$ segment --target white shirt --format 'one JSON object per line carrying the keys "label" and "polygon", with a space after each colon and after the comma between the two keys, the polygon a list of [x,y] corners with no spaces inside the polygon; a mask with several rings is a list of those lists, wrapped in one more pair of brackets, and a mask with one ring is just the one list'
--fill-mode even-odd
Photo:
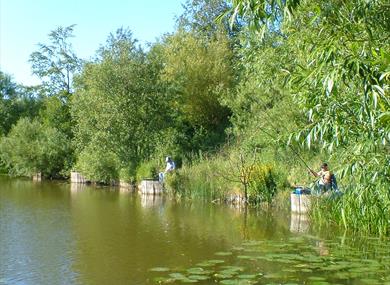
{"label": "white shirt", "polygon": [[166,168],[165,171],[166,172],[167,172],[171,171],[175,169],[175,163],[173,161],[167,162]]}

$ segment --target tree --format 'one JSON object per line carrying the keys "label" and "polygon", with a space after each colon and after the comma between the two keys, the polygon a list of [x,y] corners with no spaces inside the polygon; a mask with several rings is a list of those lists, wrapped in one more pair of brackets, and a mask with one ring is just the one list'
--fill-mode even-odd
{"label": "tree", "polygon": [[61,91],[65,91],[65,96],[73,92],[72,85],[73,76],[81,69],[81,61],[75,54],[69,41],[69,39],[73,37],[73,31],[75,24],[67,27],[59,27],[49,33],[50,44],[46,44],[38,43],[39,50],[32,53],[29,61],[31,62],[33,74],[37,75],[42,81],[49,94],[57,94]]}
{"label": "tree", "polygon": [[107,44],[99,50],[96,61],[87,63],[77,82],[76,92],[72,100],[71,106],[73,119],[76,123],[75,132],[75,143],[78,155],[88,156],[87,151],[94,149],[103,149],[116,155],[120,164],[124,167],[130,164],[136,165],[139,161],[149,158],[153,151],[165,126],[168,113],[165,95],[159,88],[157,66],[137,45],[130,31],[125,29],[119,29],[116,33],[109,36]]}
{"label": "tree", "polygon": [[187,124],[193,133],[189,138],[194,146],[196,145],[196,136],[198,136],[202,147],[215,145],[216,141],[210,138],[223,134],[224,128],[228,125],[229,109],[221,103],[234,85],[234,72],[232,66],[232,52],[225,34],[221,33],[210,39],[180,30],[174,35],[167,37],[164,47],[164,59],[165,63],[162,72],[162,79],[169,83],[171,100],[177,113],[177,120],[182,122],[183,126]]}
{"label": "tree", "polygon": [[390,232],[390,225],[387,211],[390,200],[388,189],[390,183],[389,152],[390,135],[389,120],[390,99],[389,94],[390,73],[388,68],[390,56],[388,52],[390,48],[390,8],[386,1],[261,1],[239,0],[232,3],[233,18],[237,15],[245,17],[255,31],[266,30],[270,20],[279,19],[281,32],[283,33],[291,53],[295,56],[291,66],[284,68],[289,89],[294,96],[294,100],[306,115],[307,123],[290,135],[310,147],[315,143],[319,143],[335,157],[340,165],[340,172],[347,182],[347,189],[353,190],[346,194],[339,204],[332,206],[327,213],[321,212],[320,216],[334,215],[327,220],[335,219],[346,226],[384,233]]}
{"label": "tree", "polygon": [[8,75],[0,71],[0,119],[1,117],[0,126],[0,134],[7,134],[12,124],[15,120],[14,118],[17,114],[11,109],[14,109],[12,105],[16,97],[16,84],[12,82],[11,77]]}
{"label": "tree", "polygon": [[40,99],[34,96],[34,89],[25,87],[17,85],[8,74],[4,73],[0,71],[0,135],[7,135],[13,125],[22,117],[27,117],[31,118],[37,115],[39,109],[40,103]]}
{"label": "tree", "polygon": [[226,19],[222,19],[222,21],[217,20],[222,13],[229,9],[229,5],[224,0],[187,0],[183,6],[184,10],[183,14],[177,19],[178,28],[199,35],[205,36],[212,39],[217,34],[223,32],[231,38],[236,37],[241,25],[237,21],[235,26],[228,25],[230,24]]}
{"label": "tree", "polygon": [[48,97],[44,97],[41,101],[41,107],[39,111],[39,118],[42,123],[49,128],[55,128],[63,133],[67,138],[72,139],[73,135],[72,130],[72,126],[73,122],[70,114],[70,104],[61,100],[61,96],[56,95]]}

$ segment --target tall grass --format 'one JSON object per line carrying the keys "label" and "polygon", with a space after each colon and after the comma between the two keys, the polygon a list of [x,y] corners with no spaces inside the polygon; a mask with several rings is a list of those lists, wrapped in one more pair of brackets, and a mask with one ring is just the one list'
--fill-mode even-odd
{"label": "tall grass", "polygon": [[390,193],[388,185],[372,185],[372,187],[365,187],[357,186],[348,188],[343,195],[339,196],[332,195],[327,198],[317,200],[313,205],[311,214],[318,225],[327,225],[334,223],[352,231],[358,231],[368,233],[377,234],[385,236],[390,234]]}
{"label": "tall grass", "polygon": [[[285,185],[286,181],[286,177],[276,171],[274,165],[270,164],[263,164],[259,162],[252,164],[239,165],[234,162],[232,157],[227,157],[223,155],[215,155],[211,158],[207,158],[203,157],[194,159],[190,162],[184,163],[182,168],[167,176],[166,181],[166,187],[169,193],[178,197],[195,198],[212,201],[213,200],[239,202],[245,201],[245,187],[247,191],[246,201],[252,204],[257,204],[265,202],[271,203],[274,196],[281,185]],[[242,176],[246,176],[244,180]]]}
{"label": "tall grass", "polygon": [[223,199],[226,194],[233,185],[232,183],[227,183],[220,175],[224,170],[224,162],[216,158],[211,159],[207,158],[201,158],[189,163],[183,163],[183,166],[172,174],[167,176],[166,181],[166,186],[169,193],[178,197],[195,198],[199,198],[205,200],[210,200]]}

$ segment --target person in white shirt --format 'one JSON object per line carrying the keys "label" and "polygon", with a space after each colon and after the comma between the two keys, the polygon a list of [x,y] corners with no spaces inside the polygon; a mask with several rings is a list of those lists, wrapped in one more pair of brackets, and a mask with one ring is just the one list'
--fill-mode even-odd
{"label": "person in white shirt", "polygon": [[162,183],[166,174],[171,172],[175,170],[175,164],[171,157],[167,156],[165,160],[166,162],[166,167],[164,172],[160,172],[159,175],[159,181]]}
{"label": "person in white shirt", "polygon": [[335,175],[330,171],[327,163],[323,163],[321,166],[321,170],[318,172],[312,171],[314,170],[310,170],[311,172],[314,176],[319,178],[319,180],[317,183],[318,188],[320,192],[321,193],[325,192],[329,190],[333,190],[338,191],[338,188]]}

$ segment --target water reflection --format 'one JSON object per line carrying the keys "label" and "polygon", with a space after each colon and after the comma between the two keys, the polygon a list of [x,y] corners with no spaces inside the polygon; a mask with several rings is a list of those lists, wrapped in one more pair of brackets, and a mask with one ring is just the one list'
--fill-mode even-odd
{"label": "water reflection", "polygon": [[164,200],[164,196],[162,195],[153,195],[141,194],[139,195],[141,202],[141,206],[144,208],[153,208],[157,207],[159,208],[163,206]]}
{"label": "water reflection", "polygon": [[329,248],[323,240],[320,240],[316,242],[316,249],[319,255],[322,256],[328,256],[329,254]]}
{"label": "water reflection", "polygon": [[291,212],[290,225],[290,231],[293,233],[307,233],[309,230],[309,219],[308,215],[301,213]]}
{"label": "water reflection", "polygon": [[81,191],[85,191],[85,190],[88,186],[86,184],[80,183],[70,183],[70,190],[71,194],[74,194]]}
{"label": "water reflection", "polygon": [[[373,239],[359,239],[354,235],[346,233],[338,239],[334,229],[327,229],[322,233],[310,228],[307,215],[291,214],[289,210],[273,209],[231,208],[227,205],[217,205],[194,201],[172,201],[163,196],[146,196],[133,193],[124,193],[114,188],[100,188],[78,184],[33,183],[25,180],[0,180],[0,277],[0,283],[41,284],[153,284],[154,274],[149,270],[154,267],[168,267],[173,272],[181,272],[209,260],[223,260],[222,266],[244,266],[248,274],[255,272],[263,274],[258,284],[278,284],[282,283],[313,284],[317,282],[352,284],[360,278],[375,279],[371,284],[376,284],[380,277],[383,284],[390,279],[386,271],[390,266],[386,259],[390,254],[389,243]],[[359,272],[370,266],[372,270],[363,276]],[[355,278],[349,283],[343,283],[344,278]]]}
{"label": "water reflection", "polygon": [[72,232],[70,228],[68,211],[63,211],[69,206],[69,199],[64,185],[50,182],[42,183],[35,183],[25,180],[11,180],[0,176],[0,280],[0,284],[53,284],[53,279],[58,284],[74,284],[77,274],[72,268],[73,259],[72,250],[74,245]]}

